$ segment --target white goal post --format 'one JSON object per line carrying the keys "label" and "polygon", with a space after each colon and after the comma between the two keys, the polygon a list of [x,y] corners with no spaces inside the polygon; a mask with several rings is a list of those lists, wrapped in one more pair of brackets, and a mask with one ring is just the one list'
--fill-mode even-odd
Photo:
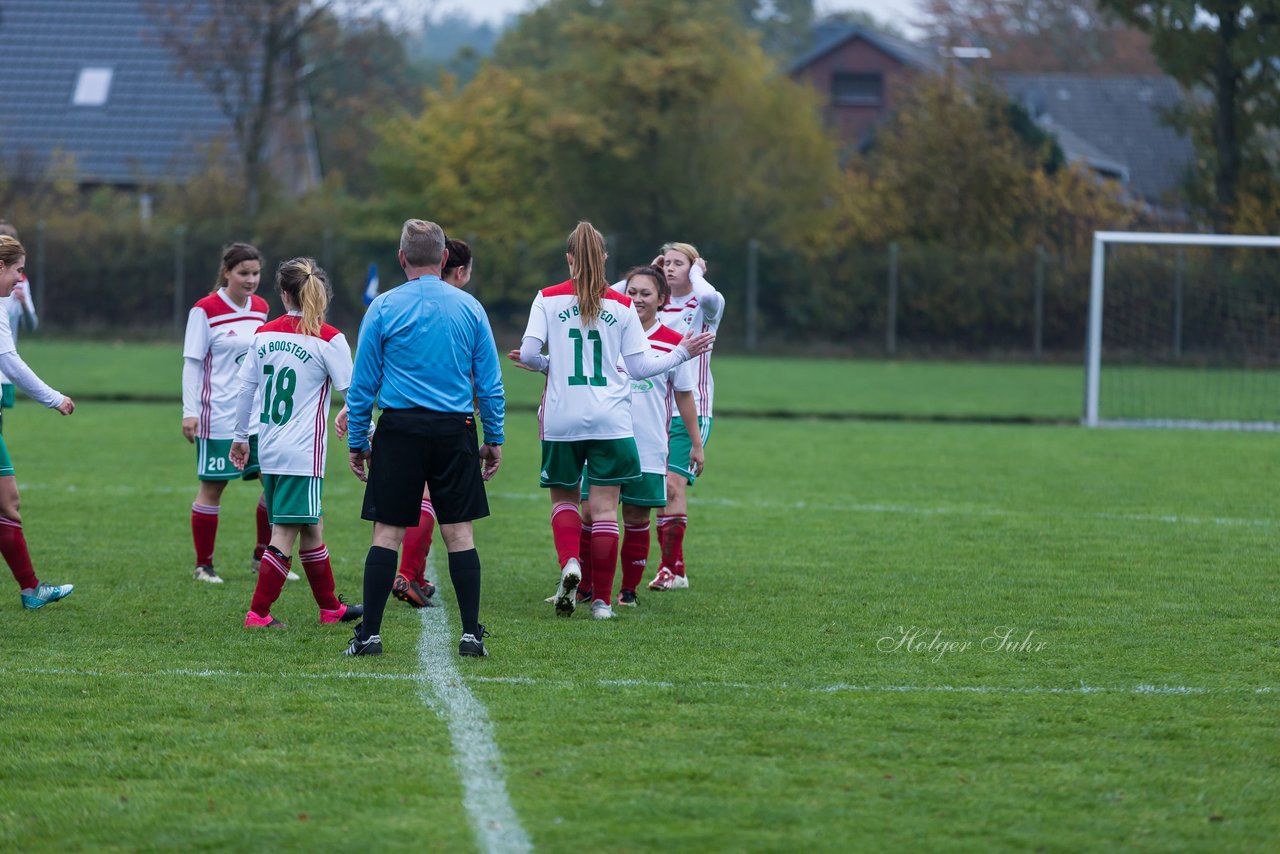
{"label": "white goal post", "polygon": [[1105,268],[1108,244],[1138,244],[1181,247],[1230,247],[1280,249],[1280,236],[1195,234],[1100,231],[1094,233],[1091,273],[1091,281],[1085,361],[1086,375],[1083,422],[1086,427],[1113,426],[1146,426],[1221,429],[1280,430],[1280,422],[1178,419],[1163,419],[1141,422],[1108,420],[1099,418],[1099,400],[1101,384]]}

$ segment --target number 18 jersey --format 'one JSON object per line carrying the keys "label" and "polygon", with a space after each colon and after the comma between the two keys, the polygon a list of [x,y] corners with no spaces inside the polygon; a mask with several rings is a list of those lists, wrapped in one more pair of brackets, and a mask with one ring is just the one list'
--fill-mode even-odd
{"label": "number 18 jersey", "polygon": [[540,438],[550,441],[572,441],[594,439],[619,439],[632,436],[630,380],[617,367],[625,356],[645,353],[649,345],[630,298],[608,289],[603,295],[600,315],[591,327],[583,324],[572,280],[542,290],[534,300],[524,336],[546,342],[550,364],[540,412]]}
{"label": "number 18 jersey", "polygon": [[241,370],[241,380],[259,384],[260,411],[250,414],[250,422],[259,426],[258,454],[262,472],[267,474],[324,477],[327,452],[327,426],[331,388],[342,392],[350,386],[353,367],[351,352],[344,335],[334,327],[323,324],[318,337],[302,334],[299,329],[300,315],[291,313],[260,327],[256,333]]}

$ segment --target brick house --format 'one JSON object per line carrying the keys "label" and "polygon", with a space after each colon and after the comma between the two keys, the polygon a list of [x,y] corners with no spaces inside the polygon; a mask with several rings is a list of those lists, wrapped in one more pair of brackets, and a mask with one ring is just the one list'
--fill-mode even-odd
{"label": "brick house", "polygon": [[828,124],[845,143],[845,149],[862,148],[869,140],[870,132],[894,110],[898,94],[915,73],[940,73],[945,67],[942,58],[932,49],[889,34],[861,26],[840,23],[819,25],[815,30],[813,46],[790,63],[786,71],[793,80],[810,84],[825,96],[824,114]]}

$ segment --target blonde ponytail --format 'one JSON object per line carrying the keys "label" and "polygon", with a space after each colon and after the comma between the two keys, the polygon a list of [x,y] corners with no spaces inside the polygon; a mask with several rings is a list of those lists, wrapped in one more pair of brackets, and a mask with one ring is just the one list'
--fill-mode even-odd
{"label": "blonde ponytail", "polygon": [[567,242],[567,253],[572,256],[571,273],[575,294],[584,326],[593,326],[600,314],[603,294],[609,288],[605,272],[606,253],[603,236],[589,222],[581,221],[569,236]]}
{"label": "blonde ponytail", "polygon": [[326,273],[313,259],[302,257],[282,262],[277,271],[277,286],[281,293],[289,295],[290,301],[302,312],[298,330],[304,335],[319,336],[331,294]]}

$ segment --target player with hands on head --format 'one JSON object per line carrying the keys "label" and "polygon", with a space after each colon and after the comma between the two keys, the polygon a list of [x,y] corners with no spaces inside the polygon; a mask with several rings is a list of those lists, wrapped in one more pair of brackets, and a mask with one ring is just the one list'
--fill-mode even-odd
{"label": "player with hands on head", "polygon": [[[641,480],[640,462],[632,428],[630,398],[631,380],[643,380],[666,371],[710,348],[714,334],[685,335],[669,354],[652,353],[631,299],[611,290],[604,276],[605,252],[603,236],[588,222],[580,222],[567,239],[566,256],[571,279],[542,291],[534,298],[518,358],[525,367],[548,373],[539,417],[542,454],[540,485],[550,490],[552,534],[561,571],[554,599],[557,613],[568,616],[574,611],[577,586],[585,582],[593,589],[592,616],[600,620],[612,618],[611,592],[616,571],[619,540],[616,516],[621,484]],[[590,510],[593,521],[590,545],[593,577],[584,582],[580,557],[582,520],[577,506],[584,465],[588,473]]]}

